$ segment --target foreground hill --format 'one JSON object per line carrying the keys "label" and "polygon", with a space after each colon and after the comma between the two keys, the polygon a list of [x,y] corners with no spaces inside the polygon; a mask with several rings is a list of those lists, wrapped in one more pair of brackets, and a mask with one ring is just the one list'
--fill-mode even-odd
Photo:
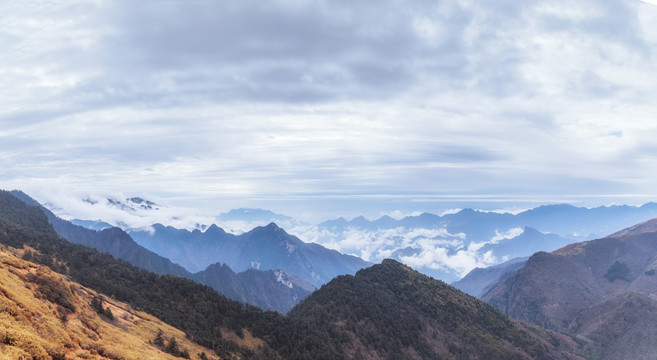
{"label": "foreground hill", "polygon": [[[43,212],[58,235],[74,243],[91,247],[128,262],[140,268],[159,274],[167,274],[191,279],[210,286],[219,292],[235,300],[254,305],[266,310],[274,310],[284,314],[301,300],[314,290],[313,286],[302,280],[288,275],[282,272],[253,270],[237,274],[220,263],[211,265],[202,271],[193,274],[178,264],[143,247],[135,242],[128,233],[117,227],[105,228],[101,230],[93,230],[76,225],[57,216],[24,193],[19,191],[11,191],[12,195],[29,205],[39,207]],[[145,200],[134,198],[130,201],[142,204]]]}
{"label": "foreground hill", "polygon": [[654,230],[657,220],[652,220],[605,238],[570,245],[551,253],[537,253],[530,258],[525,265],[505,280],[493,286],[482,298],[510,316],[549,328],[586,336],[596,341],[597,345],[592,351],[601,359],[653,359],[657,351],[657,327],[647,320],[657,318],[657,302],[653,299],[657,292],[657,234]]}
{"label": "foreground hill", "polygon": [[184,266],[192,271],[197,271],[217,262],[226,264],[235,271],[240,272],[253,268],[261,270],[281,270],[288,274],[300,277],[318,287],[327,282],[337,275],[351,274],[371,264],[357,257],[343,254],[314,243],[305,243],[295,236],[289,234],[273,222],[266,226],[257,227],[246,233],[239,235],[233,235],[214,225],[202,232],[198,230],[190,231],[168,227],[158,224],[152,226],[152,231],[142,230],[130,231],[131,236],[141,245]]}
{"label": "foreground hill", "polygon": [[120,359],[129,360],[152,359],[174,359],[178,358],[201,359],[202,354],[210,358],[218,358],[214,352],[191,342],[185,337],[185,333],[144,312],[134,310],[131,306],[107,297],[102,297],[90,289],[69,281],[63,276],[55,273],[48,268],[17,258],[32,252],[6,250],[0,250],[0,337],[0,359]]}
{"label": "foreground hill", "polygon": [[444,283],[421,274],[393,260],[384,260],[382,264],[361,270],[354,276],[340,276],[312,294],[290,312],[289,316],[319,327],[333,328],[344,337],[339,346],[350,358],[363,359],[474,359],[478,358],[501,359],[581,359],[576,353],[578,345],[569,338],[553,333],[545,333],[511,320],[492,307]]}

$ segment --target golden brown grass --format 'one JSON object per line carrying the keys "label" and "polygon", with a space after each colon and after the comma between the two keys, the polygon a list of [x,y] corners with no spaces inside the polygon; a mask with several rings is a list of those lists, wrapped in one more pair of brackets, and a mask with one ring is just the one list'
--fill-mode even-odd
{"label": "golden brown grass", "polygon": [[243,336],[241,337],[233,331],[222,329],[221,333],[223,338],[226,340],[231,341],[238,345],[239,347],[246,348],[252,351],[256,352],[262,348],[266,347],[266,343],[262,339],[254,337],[249,330],[243,328],[242,330]]}
{"label": "golden brown grass", "polygon": [[[104,306],[109,307],[115,317],[113,321],[98,315],[90,305],[92,298],[97,295],[94,291],[72,282],[46,267],[34,264],[17,258],[22,254],[21,250],[6,248],[0,250],[0,359],[22,359],[49,360],[53,358],[80,359],[146,360],[151,359],[181,359],[165,353],[151,343],[161,330],[166,343],[174,336],[181,349],[187,350],[192,359],[199,359],[198,354],[202,352],[214,359],[220,359],[215,353],[188,340],[183,332],[164,323],[151,315],[134,310],[128,305],[106,297]],[[71,300],[75,312],[49,300],[34,278],[42,282],[47,279],[49,284],[55,284],[65,298]]]}

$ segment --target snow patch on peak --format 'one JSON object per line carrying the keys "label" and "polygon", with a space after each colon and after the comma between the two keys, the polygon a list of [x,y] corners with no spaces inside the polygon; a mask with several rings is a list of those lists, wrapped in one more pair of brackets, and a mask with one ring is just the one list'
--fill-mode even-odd
{"label": "snow patch on peak", "polygon": [[260,270],[261,263],[254,261],[251,262],[251,267],[257,269],[255,270]]}
{"label": "snow patch on peak", "polygon": [[276,281],[291,289],[293,288],[293,285],[285,273],[280,270],[275,270],[274,273],[276,277]]}

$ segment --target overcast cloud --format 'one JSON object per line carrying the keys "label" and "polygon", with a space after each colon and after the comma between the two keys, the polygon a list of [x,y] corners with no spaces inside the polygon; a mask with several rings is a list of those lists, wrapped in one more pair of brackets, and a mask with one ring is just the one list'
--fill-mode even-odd
{"label": "overcast cloud", "polygon": [[232,207],[261,207],[295,215],[306,211],[371,212],[439,210],[488,202],[579,202],[584,204],[639,203],[657,199],[654,189],[657,173],[657,105],[657,6],[636,0],[530,1],[302,1],[28,1],[8,0],[0,5],[0,187],[22,189],[43,201],[51,200],[47,194],[116,192],[150,194],[183,206],[206,208],[213,216]]}

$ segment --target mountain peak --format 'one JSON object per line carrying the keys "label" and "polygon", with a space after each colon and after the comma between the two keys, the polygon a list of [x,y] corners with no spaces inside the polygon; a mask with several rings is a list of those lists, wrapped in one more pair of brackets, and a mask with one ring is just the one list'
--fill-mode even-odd
{"label": "mountain peak", "polygon": [[205,231],[205,233],[209,235],[212,234],[224,234],[226,233],[224,229],[220,227],[215,224],[211,224]]}
{"label": "mountain peak", "polygon": [[126,200],[135,204],[141,205],[152,206],[157,204],[153,202],[142,198],[140,197],[133,197],[126,199]]}
{"label": "mountain peak", "polygon": [[523,230],[523,234],[530,235],[540,234],[544,234],[544,233],[534,228],[529,226],[525,226]]}
{"label": "mountain peak", "polygon": [[274,222],[270,222],[269,224],[264,227],[270,229],[275,230],[280,229],[280,227]]}
{"label": "mountain peak", "polygon": [[381,263],[381,265],[398,267],[401,268],[406,268],[407,266],[395,260],[390,258],[385,258]]}
{"label": "mountain peak", "polygon": [[27,204],[29,205],[36,206],[41,206],[38,202],[22,191],[20,190],[11,190],[10,193]]}
{"label": "mountain peak", "polygon": [[[349,353],[369,354],[371,358],[419,358],[423,359],[456,358],[463,354],[470,354],[470,358],[566,358],[562,356],[549,356],[551,350],[541,344],[542,340],[530,335],[522,326],[512,321],[490,306],[440,281],[421,274],[392,259],[384,259],[382,263],[357,272],[355,276],[342,276],[336,278],[315,292],[290,311],[289,317],[313,321],[318,319],[331,324],[340,323],[341,327],[363,329],[352,335],[354,339],[347,345]],[[404,341],[399,341],[399,336],[403,336]],[[482,335],[472,336],[473,332]]]}

